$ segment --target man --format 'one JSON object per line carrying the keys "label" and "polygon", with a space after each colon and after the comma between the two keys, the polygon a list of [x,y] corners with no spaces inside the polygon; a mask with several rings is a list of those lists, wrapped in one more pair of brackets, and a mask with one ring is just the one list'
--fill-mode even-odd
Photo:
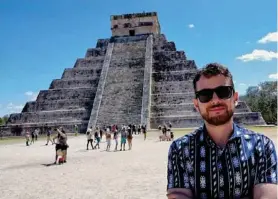
{"label": "man", "polygon": [[51,131],[52,131],[50,127],[49,126],[46,130],[47,142],[45,145],[48,145],[49,141],[52,143],[53,146],[54,143],[51,138]]}
{"label": "man", "polygon": [[268,137],[243,128],[233,123],[233,115],[235,107],[239,99],[238,93],[234,91],[233,79],[228,69],[217,63],[211,63],[197,73],[193,81],[195,93],[194,105],[204,120],[204,125],[191,134],[183,136],[172,143],[169,150],[168,159],[168,176],[167,195],[169,199],[206,198],[266,198],[271,199],[277,198],[277,158],[274,144]]}
{"label": "man", "polygon": [[87,132],[87,150],[89,150],[89,143],[91,145],[92,149],[94,149],[93,144],[93,140],[92,135],[93,137],[93,132],[92,127],[90,127]]}

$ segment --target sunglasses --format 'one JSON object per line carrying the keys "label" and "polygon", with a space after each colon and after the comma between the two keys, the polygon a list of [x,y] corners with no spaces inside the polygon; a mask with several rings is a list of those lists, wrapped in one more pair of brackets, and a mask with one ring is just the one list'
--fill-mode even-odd
{"label": "sunglasses", "polygon": [[215,94],[221,99],[229,99],[232,95],[234,92],[234,88],[231,86],[219,86],[219,87],[212,89],[205,89],[195,92],[196,98],[196,99],[198,98],[201,103],[206,103],[210,101],[213,97],[213,93],[217,93]]}

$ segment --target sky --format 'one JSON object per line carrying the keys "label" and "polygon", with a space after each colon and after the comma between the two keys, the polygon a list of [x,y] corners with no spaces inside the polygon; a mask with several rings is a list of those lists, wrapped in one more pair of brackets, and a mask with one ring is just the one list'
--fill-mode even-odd
{"label": "sky", "polygon": [[227,66],[233,75],[237,92],[243,95],[249,86],[257,86],[260,82],[277,80],[277,0],[264,1],[256,0],[236,0],[230,1],[216,0],[212,1],[206,0],[173,0],[169,1],[155,0],[105,0],[101,1],[91,0],[74,1],[70,0],[0,0],[0,78],[1,82],[0,103],[0,116],[16,112],[20,112],[27,101],[35,100],[39,90],[47,90],[53,79],[60,79],[65,68],[72,68],[77,58],[84,58],[87,49],[95,47],[97,40],[111,37],[110,22],[110,15],[157,11],[162,33],[166,35],[167,41],[174,41],[178,50],[185,51],[187,58],[195,61],[199,69],[209,62],[218,62]]}

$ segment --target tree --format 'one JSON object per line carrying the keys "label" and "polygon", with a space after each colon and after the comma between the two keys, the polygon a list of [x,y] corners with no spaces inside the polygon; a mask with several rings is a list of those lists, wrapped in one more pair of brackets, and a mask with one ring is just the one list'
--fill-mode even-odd
{"label": "tree", "polygon": [[269,124],[276,124],[277,122],[277,81],[268,81],[260,83],[258,86],[247,87],[246,95],[240,98],[244,100],[253,112],[261,112],[262,115],[265,121]]}

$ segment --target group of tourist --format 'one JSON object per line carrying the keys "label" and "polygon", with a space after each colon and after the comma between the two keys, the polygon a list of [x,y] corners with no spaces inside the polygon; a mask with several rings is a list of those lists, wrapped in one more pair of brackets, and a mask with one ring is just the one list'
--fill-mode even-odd
{"label": "group of tourist", "polygon": [[[105,134],[106,143],[107,143],[106,147],[106,151],[110,151],[112,138],[115,142],[115,146],[114,151],[118,151],[118,141],[119,137],[121,138],[120,145],[120,151],[124,150],[125,152],[125,146],[127,141],[128,143],[128,150],[132,150],[132,143],[133,135],[139,134],[143,133],[144,137],[144,141],[146,138],[146,133],[147,135],[146,129],[146,125],[139,125],[138,124],[137,129],[135,124],[126,126],[127,125],[122,125],[120,129],[119,130],[118,125],[115,124],[111,126],[103,126],[103,128],[95,127],[95,129],[93,129],[93,127],[88,128],[87,133],[86,131],[87,139],[87,150],[89,150],[89,144],[93,150],[99,148],[97,149],[101,148],[99,146],[100,142],[102,139],[103,134]],[[93,146],[93,135],[95,139],[95,146]]]}
{"label": "group of tourist", "polygon": [[159,125],[158,128],[161,133],[161,135],[159,135],[159,140],[162,141],[173,141],[174,139],[174,132],[172,130],[172,125],[170,121],[168,125],[164,123],[163,125]]}
{"label": "group of tourist", "polygon": [[36,140],[37,142],[40,131],[37,127],[35,130],[26,129],[25,132],[26,146],[29,146],[33,143],[34,144]]}

